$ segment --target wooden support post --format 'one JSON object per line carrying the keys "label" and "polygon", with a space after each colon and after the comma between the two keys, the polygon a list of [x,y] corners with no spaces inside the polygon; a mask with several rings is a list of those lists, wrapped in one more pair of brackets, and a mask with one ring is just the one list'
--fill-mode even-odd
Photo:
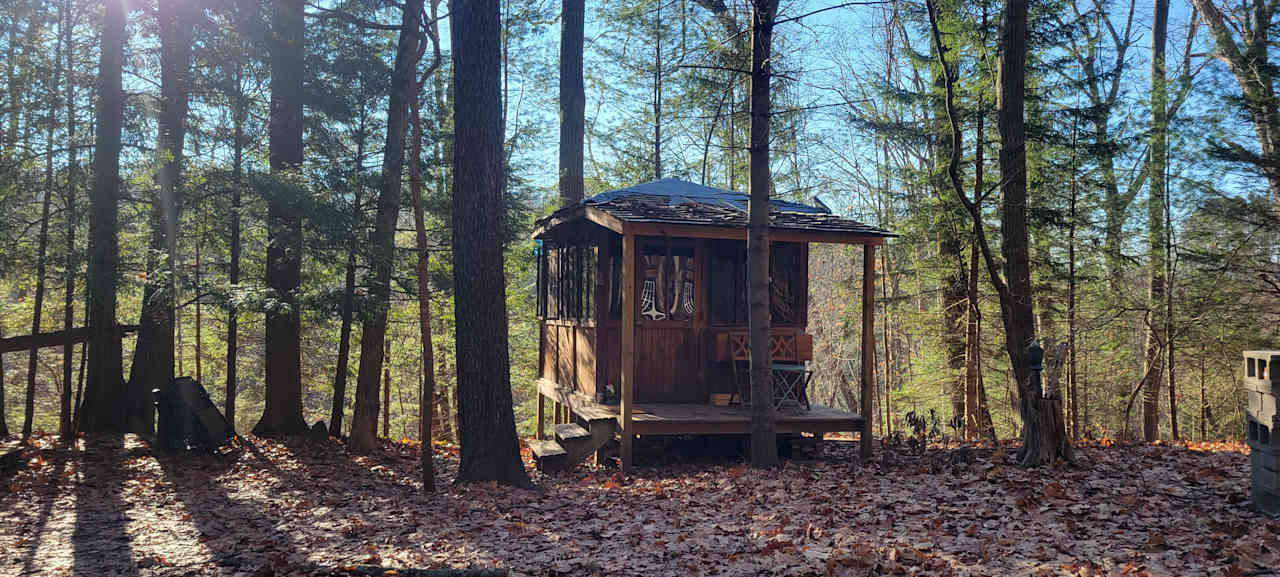
{"label": "wooden support post", "polygon": [[874,329],[875,309],[875,244],[865,244],[863,253],[862,319],[861,406],[863,425],[860,434],[860,455],[864,460],[869,458],[871,454],[873,416],[875,412],[872,406],[875,386],[875,333]]}
{"label": "wooden support post", "polygon": [[592,351],[595,361],[594,389],[588,392],[593,395],[593,400],[601,400],[601,396],[607,391],[607,386],[613,378],[607,369],[606,352],[613,349],[605,343],[605,327],[609,319],[611,271],[610,266],[613,246],[610,240],[597,239],[598,248],[595,277],[595,297],[593,301],[595,309],[593,317],[596,325]]}
{"label": "wooden support post", "polygon": [[633,455],[632,448],[634,437],[632,418],[635,369],[634,345],[636,326],[635,280],[636,252],[636,241],[633,235],[625,234],[622,241],[622,276],[621,297],[622,317],[621,336],[622,340],[621,360],[622,364],[620,392],[621,446],[622,469],[625,474],[631,467]]}
{"label": "wooden support post", "polygon": [[553,417],[553,424],[557,425],[562,423],[561,417],[562,413],[562,403],[558,400],[554,402]]}
{"label": "wooden support post", "polygon": [[537,419],[536,440],[545,440],[545,424],[544,420],[545,406],[545,396],[539,392],[537,398]]}

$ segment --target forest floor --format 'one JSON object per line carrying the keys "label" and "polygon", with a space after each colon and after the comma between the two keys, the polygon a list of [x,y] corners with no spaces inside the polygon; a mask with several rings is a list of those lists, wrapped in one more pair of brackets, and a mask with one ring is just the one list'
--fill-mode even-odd
{"label": "forest floor", "polygon": [[336,442],[246,440],[243,450],[224,456],[162,455],[134,436],[90,437],[67,449],[42,436],[23,457],[27,468],[0,480],[9,486],[0,496],[0,575],[321,575],[315,567],[507,567],[515,575],[1227,575],[1271,575],[1280,569],[1280,522],[1257,515],[1248,502],[1248,449],[1238,444],[1114,445],[1104,442],[1078,448],[1075,466],[1021,470],[1005,449],[930,449],[922,456],[885,448],[869,463],[859,464],[853,442],[825,442],[816,456],[763,472],[723,461],[651,464],[624,478],[612,470],[583,468],[556,476],[533,474],[539,490],[511,490],[490,485],[450,486],[457,464],[456,447],[437,446],[436,467],[441,489],[433,496],[422,493],[416,446],[393,442],[371,457],[352,457]]}

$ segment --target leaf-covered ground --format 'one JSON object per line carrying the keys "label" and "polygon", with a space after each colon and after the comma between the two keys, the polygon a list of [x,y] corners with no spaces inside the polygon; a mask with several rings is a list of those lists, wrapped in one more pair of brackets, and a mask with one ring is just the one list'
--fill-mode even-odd
{"label": "leaf-covered ground", "polygon": [[221,575],[315,574],[312,568],[375,564],[387,567],[509,567],[514,575],[1179,575],[1268,575],[1280,569],[1280,522],[1256,515],[1248,501],[1248,449],[1236,444],[1082,447],[1075,468],[1019,469],[1004,450],[931,450],[923,457],[883,449],[870,463],[858,464],[853,443],[828,442],[816,458],[761,472],[728,462],[653,465],[624,478],[610,470],[582,469],[557,476],[535,476],[540,491],[446,484],[457,466],[452,447],[438,447],[436,458],[443,489],[432,496],[421,492],[416,447],[397,443],[370,457],[352,457],[338,443],[276,442],[250,438],[242,451],[223,457],[156,455],[138,438],[89,437],[68,450],[43,437],[23,457],[28,467],[4,479],[9,489],[0,496],[0,575]]}

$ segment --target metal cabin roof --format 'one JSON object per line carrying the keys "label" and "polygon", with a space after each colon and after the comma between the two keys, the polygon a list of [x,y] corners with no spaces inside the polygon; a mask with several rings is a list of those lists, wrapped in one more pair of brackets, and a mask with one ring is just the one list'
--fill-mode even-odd
{"label": "metal cabin roof", "polygon": [[[624,223],[644,223],[736,228],[746,228],[748,223],[748,194],[705,186],[678,179],[667,178],[609,191],[584,199],[577,204],[565,207],[538,221],[535,226],[535,237],[540,237],[560,224],[589,211],[600,211]],[[897,236],[891,232],[834,214],[824,205],[814,206],[778,199],[770,199],[771,229],[808,231],[846,236],[883,238]]]}

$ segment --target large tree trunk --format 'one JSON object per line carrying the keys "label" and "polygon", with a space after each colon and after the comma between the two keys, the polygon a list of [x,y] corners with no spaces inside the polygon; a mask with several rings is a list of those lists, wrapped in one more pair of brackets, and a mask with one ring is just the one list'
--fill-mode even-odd
{"label": "large tree trunk", "polygon": [[1004,0],[1000,33],[999,92],[998,108],[1001,145],[999,157],[1002,181],[1001,230],[1001,252],[1005,257],[1004,274],[1007,285],[1006,298],[1002,298],[1002,314],[1006,335],[1006,348],[1014,377],[1019,386],[1024,435],[1021,462],[1029,466],[1039,464],[1042,460],[1038,450],[1041,440],[1039,413],[1040,395],[1030,384],[1030,368],[1026,356],[1026,349],[1034,339],[1034,302],[1030,273],[1027,215],[1027,188],[1025,145],[1024,108],[1028,0]]}
{"label": "large tree trunk", "polygon": [[501,25],[497,0],[458,0],[453,4],[451,34],[455,97],[454,104],[455,135],[452,222],[454,257],[457,381],[460,452],[458,482],[494,481],[516,485],[530,484],[521,459],[514,420],[510,383],[507,316],[503,259],[504,183],[505,177],[501,87]]}
{"label": "large tree trunk", "polygon": [[362,326],[361,353],[351,430],[350,449],[357,451],[369,451],[377,445],[376,425],[379,406],[379,378],[384,362],[387,315],[390,304],[390,286],[395,256],[395,235],[400,205],[405,135],[408,122],[410,101],[416,99],[416,66],[420,56],[420,17],[423,12],[423,0],[407,0],[402,11],[402,20],[388,109],[387,133],[383,159],[382,180],[374,233],[370,240],[373,280],[369,290],[368,312]]}
{"label": "large tree trunk", "polygon": [[98,79],[93,195],[91,200],[88,325],[89,329],[87,383],[84,395],[85,407],[81,414],[80,430],[87,432],[123,431],[124,426],[121,334],[116,329],[117,283],[119,250],[117,232],[121,135],[123,114],[122,65],[126,35],[125,26],[127,15],[121,2],[105,2]]}
{"label": "large tree trunk", "polygon": [[748,255],[751,418],[751,463],[758,467],[772,467],[778,462],[770,351],[770,291],[769,202],[771,183],[769,143],[771,110],[771,53],[774,19],[777,8],[776,0],[753,0],[752,31],[751,106]]}
{"label": "large tree trunk", "polygon": [[[44,194],[41,204],[41,217],[39,234],[35,293],[34,297],[31,334],[35,335],[41,333],[41,321],[44,303],[50,210],[54,191],[53,156],[54,158],[53,144],[54,116],[57,104],[55,99],[50,104],[48,120],[46,124],[45,141],[46,146],[44,184]],[[38,349],[33,347],[28,353],[27,382],[22,439],[27,440],[31,437],[34,412],[34,405],[38,360]],[[62,45],[58,43],[55,55],[55,67],[50,92],[56,95],[61,71],[61,53]]]}
{"label": "large tree trunk", "polygon": [[1155,0],[1152,33],[1151,101],[1152,119],[1149,149],[1150,153],[1148,169],[1150,183],[1147,210],[1149,255],[1148,259],[1149,281],[1146,347],[1143,383],[1143,437],[1148,443],[1159,438],[1159,394],[1163,384],[1165,341],[1164,301],[1165,267],[1165,238],[1164,205],[1167,156],[1167,91],[1165,59],[1169,5],[1169,0]]}
{"label": "large tree trunk", "polygon": [[[1000,33],[1000,44],[998,118],[1002,146],[999,155],[1002,179],[1001,251],[1005,258],[1003,276],[999,271],[985,235],[980,207],[964,196],[958,169],[961,158],[961,133],[954,104],[953,78],[947,77],[947,108],[952,130],[952,151],[948,174],[956,195],[970,214],[976,237],[992,283],[999,294],[1006,337],[1006,349],[1019,391],[1024,443],[1018,459],[1024,466],[1034,466],[1054,458],[1045,454],[1042,446],[1041,409],[1042,394],[1039,381],[1031,379],[1031,364],[1025,352],[1034,339],[1034,299],[1030,279],[1027,213],[1024,105],[1026,45],[1028,1],[1024,0],[1005,0]],[[937,21],[935,3],[931,0],[927,2],[932,34],[943,69],[947,70],[941,34]]]}
{"label": "large tree trunk", "polygon": [[[138,339],[128,385],[128,427],[135,432],[148,433],[154,431],[154,407],[151,390],[167,388],[174,375],[174,317],[175,313],[177,225],[186,116],[188,104],[192,28],[194,23],[187,2],[180,0],[164,0],[158,3],[157,15],[161,32],[161,94],[157,141],[157,153],[159,197],[153,200],[151,243],[147,263],[148,275],[139,325]],[[164,266],[159,266],[159,256],[164,255]]]}
{"label": "large tree trunk", "polygon": [[301,323],[298,298],[301,271],[302,231],[297,187],[301,186],[303,154],[303,119],[302,115],[304,32],[303,0],[276,0],[272,14],[271,77],[271,100],[269,124],[269,163],[276,190],[268,195],[268,244],[266,258],[266,285],[277,304],[267,309],[265,327],[266,394],[264,413],[253,430],[258,436],[299,434],[308,430],[301,411]]}
{"label": "large tree trunk", "polygon": [[585,97],[583,71],[585,0],[564,0],[562,10],[562,24],[560,46],[560,99],[559,190],[562,202],[566,205],[578,202],[584,195],[583,171],[584,162],[585,114]]}
{"label": "large tree trunk", "polygon": [[[76,125],[75,81],[72,76],[74,69],[74,50],[73,37],[74,21],[72,0],[64,0],[63,7],[66,23],[62,32],[67,75],[66,87],[67,143],[68,154],[67,169],[67,183],[64,196],[66,232],[65,241],[65,275],[63,327],[69,333],[74,324],[74,309],[75,279],[79,263],[75,249],[76,205],[76,189],[79,173]],[[74,425],[72,419],[72,383],[74,342],[70,338],[64,343],[62,352],[63,386],[60,400],[59,423],[60,436],[65,442],[73,437]]]}

